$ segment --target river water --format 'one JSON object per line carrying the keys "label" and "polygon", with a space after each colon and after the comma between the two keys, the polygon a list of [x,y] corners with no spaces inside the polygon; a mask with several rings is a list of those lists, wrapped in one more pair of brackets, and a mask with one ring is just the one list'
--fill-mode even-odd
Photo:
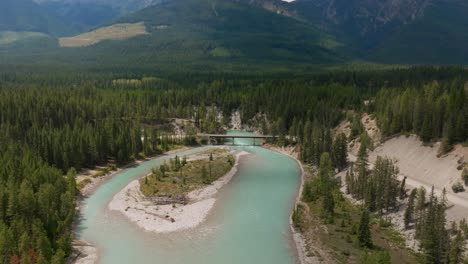
{"label": "river water", "polygon": [[[195,229],[166,234],[158,234],[144,231],[124,217],[121,213],[107,210],[107,206],[113,196],[130,182],[148,173],[152,167],[156,166],[173,155],[158,158],[141,163],[125,170],[99,187],[90,197],[83,201],[82,217],[77,230],[78,239],[86,240],[99,248],[99,263],[112,264],[128,263],[201,264],[239,264],[243,263],[266,264],[281,264],[296,263],[297,259],[291,238],[289,226],[289,218],[297,192],[300,180],[300,169],[294,160],[286,156],[259,147],[241,146],[250,143],[248,139],[237,139],[233,148],[253,153],[250,155],[241,157],[241,163],[237,175],[216,195],[217,201],[205,222]],[[180,156],[207,150],[209,146],[176,153]]]}

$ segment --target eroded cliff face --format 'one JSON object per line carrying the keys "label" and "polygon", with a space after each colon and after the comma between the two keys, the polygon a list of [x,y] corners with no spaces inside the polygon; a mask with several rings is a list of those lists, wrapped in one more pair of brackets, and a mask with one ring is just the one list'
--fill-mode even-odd
{"label": "eroded cliff face", "polygon": [[364,35],[370,32],[376,31],[389,24],[406,24],[423,17],[426,9],[430,4],[431,0],[345,0],[326,0],[323,5],[323,18],[325,23],[332,23],[336,25],[350,24],[359,30],[360,35]]}
{"label": "eroded cliff face", "polygon": [[297,17],[297,12],[289,7],[289,5],[283,1],[279,0],[249,0],[250,3],[255,5],[260,6],[269,11],[286,16],[291,17]]}
{"label": "eroded cliff face", "polygon": [[348,25],[355,29],[359,29],[360,33],[364,35],[369,32],[376,31],[388,24],[406,24],[423,17],[426,9],[433,1],[459,1],[457,0],[296,0],[296,2],[307,3],[306,5],[308,10],[301,10],[305,6],[296,3],[290,4],[284,1],[278,0],[232,0],[239,2],[244,2],[252,5],[259,6],[269,11],[282,15],[303,20],[302,14],[309,13],[315,13],[315,17],[319,19],[314,22],[320,21],[322,26],[331,25]]}
{"label": "eroded cliff face", "polygon": [[264,9],[277,14],[289,17],[298,18],[299,18],[298,13],[295,9],[286,2],[281,0],[233,0],[231,1],[237,2],[241,2],[249,4],[254,6],[261,7]]}

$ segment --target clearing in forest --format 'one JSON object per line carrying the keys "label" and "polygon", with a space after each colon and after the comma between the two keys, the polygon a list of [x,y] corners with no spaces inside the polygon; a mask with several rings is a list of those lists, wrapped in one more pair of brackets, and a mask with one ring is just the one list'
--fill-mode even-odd
{"label": "clearing in forest", "polygon": [[94,45],[102,41],[109,40],[123,40],[142,35],[148,34],[145,26],[143,22],[129,24],[131,23],[116,24],[106,27],[99,28],[93,31],[88,32],[83,34],[72,37],[59,38],[59,45],[62,47],[82,47]]}
{"label": "clearing in forest", "polygon": [[48,35],[43,33],[37,32],[25,32],[5,31],[1,31],[0,34],[0,45],[6,45],[25,40],[48,37]]}

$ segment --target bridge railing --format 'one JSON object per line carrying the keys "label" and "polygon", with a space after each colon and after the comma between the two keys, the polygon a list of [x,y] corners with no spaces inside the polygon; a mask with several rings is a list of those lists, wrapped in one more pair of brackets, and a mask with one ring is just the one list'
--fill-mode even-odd
{"label": "bridge railing", "polygon": [[237,135],[233,134],[229,135],[225,134],[200,134],[196,135],[199,137],[203,137],[208,138],[208,141],[210,144],[212,139],[232,139],[232,145],[235,145],[235,140],[236,138],[249,139],[253,139],[253,146],[257,145],[256,143],[256,139],[272,139],[277,138],[277,136],[265,135]]}

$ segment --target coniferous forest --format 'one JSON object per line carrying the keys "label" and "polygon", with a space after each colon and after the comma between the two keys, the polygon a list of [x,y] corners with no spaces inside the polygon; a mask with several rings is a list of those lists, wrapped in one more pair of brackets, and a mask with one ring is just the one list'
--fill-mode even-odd
{"label": "coniferous forest", "polygon": [[[260,74],[182,74],[152,75],[147,72],[78,72],[36,73],[19,69],[12,71],[5,69],[0,76],[0,263],[64,263],[71,250],[72,227],[77,199],[75,173],[83,168],[92,168],[111,160],[122,166],[136,159],[151,156],[168,150],[170,145],[195,144],[193,138],[197,132],[221,132],[228,126],[232,112],[239,111],[243,121],[254,124],[263,134],[279,135],[277,145],[296,144],[301,146],[300,158],[306,164],[320,166],[320,185],[310,195],[324,195],[324,217],[331,218],[333,213],[333,197],[329,196],[336,183],[327,177],[335,167],[341,170],[347,166],[347,136],[333,134],[333,128],[348,117],[347,111],[375,113],[385,136],[409,132],[417,134],[425,141],[443,140],[445,153],[456,143],[466,143],[468,139],[467,71],[461,68],[416,67],[416,68],[371,72],[336,72],[291,76]],[[396,169],[390,160],[379,159],[372,173],[367,167],[366,150],[364,146],[348,177],[348,192],[358,199],[366,201],[370,213],[392,209],[401,195],[401,183],[395,180]],[[432,195],[428,202],[408,215],[408,223],[416,222],[418,234],[427,253],[427,263],[445,263],[440,261],[449,251],[436,246],[448,239],[448,233],[440,231],[443,203]],[[184,139],[174,137],[174,132],[165,125],[172,118],[193,119],[193,128],[187,131]],[[440,230],[438,238],[427,237],[434,229]],[[360,134],[362,129],[357,124],[353,133]],[[427,225],[437,217],[439,225]]]}

